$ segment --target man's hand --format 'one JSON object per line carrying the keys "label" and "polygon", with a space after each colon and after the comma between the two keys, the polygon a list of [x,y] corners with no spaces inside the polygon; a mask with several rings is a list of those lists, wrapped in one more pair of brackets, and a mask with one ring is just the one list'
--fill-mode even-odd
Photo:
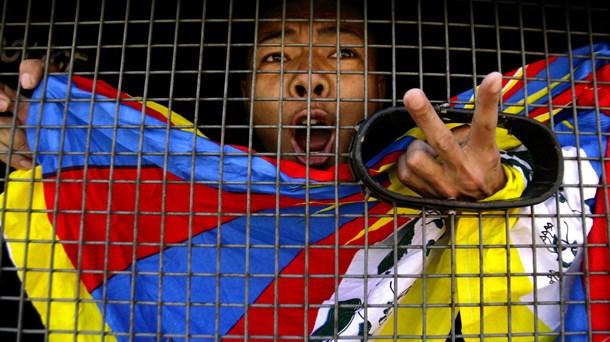
{"label": "man's hand", "polygon": [[[13,152],[29,152],[30,150],[27,141],[25,131],[18,128],[11,134],[11,127],[14,119],[16,125],[23,125],[26,121],[29,109],[29,103],[20,100],[16,107],[13,101],[16,97],[16,91],[2,82],[0,82],[0,112],[12,112],[16,118],[4,116],[0,117],[0,161],[10,164],[13,168],[24,170],[31,169],[33,165],[31,157],[26,154],[11,154],[11,160],[8,162],[8,151],[12,149]],[[20,65],[20,74],[19,78],[21,85],[24,89],[34,89],[39,83],[43,75],[45,62],[42,60],[24,60]],[[25,100],[25,97],[20,98]]]}
{"label": "man's hand", "polygon": [[464,126],[453,131],[449,130],[438,116],[431,104],[420,89],[412,89],[405,93],[403,100],[405,106],[418,126],[426,136],[426,142],[415,140],[400,157],[398,163],[398,176],[401,181],[422,196],[441,198],[451,198],[477,200],[488,197],[504,187],[507,180],[501,164],[499,151],[496,142],[497,109],[501,88],[502,74],[495,72],[486,76],[481,85],[476,98],[475,113],[470,128]]}

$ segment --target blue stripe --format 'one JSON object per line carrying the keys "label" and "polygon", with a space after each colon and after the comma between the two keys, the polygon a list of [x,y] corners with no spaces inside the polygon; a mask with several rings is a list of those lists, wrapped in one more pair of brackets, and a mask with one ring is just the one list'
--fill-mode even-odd
{"label": "blue stripe", "polygon": [[[193,136],[191,132],[174,129],[167,131],[163,122],[147,115],[143,118],[141,112],[126,105],[120,105],[118,127],[115,121],[117,109],[116,103],[98,95],[93,107],[94,113],[90,121],[91,103],[91,93],[79,89],[75,86],[70,87],[70,101],[66,102],[69,78],[62,76],[48,77],[46,92],[43,97],[41,85],[33,94],[33,99],[58,99],[63,101],[44,101],[41,115],[41,102],[31,102],[27,124],[42,127],[26,129],[29,145],[38,151],[37,162],[42,165],[44,174],[54,174],[57,170],[84,166],[88,134],[91,142],[87,164],[91,166],[109,166],[114,158],[114,166],[137,166],[140,159],[143,165],[154,165],[165,168],[173,174],[186,180],[192,179],[210,181],[214,187],[219,184],[220,163],[223,162],[222,182],[238,182],[242,184],[223,184],[223,190],[244,193],[249,190],[255,193],[275,194],[277,190],[276,183],[305,183],[305,178],[293,178],[281,172],[276,180],[277,167],[258,156],[253,157],[251,163],[251,174],[248,178],[248,154],[230,145],[223,146],[225,155],[220,159],[221,148],[219,144],[196,135],[196,146],[195,173],[191,174],[193,160],[192,156]],[[312,187],[308,189],[300,185],[282,185],[279,190],[281,195],[296,198],[305,198],[308,194],[311,199],[335,199],[335,188],[341,198],[361,192],[357,185],[343,184],[338,186]],[[88,130],[89,120],[95,129]],[[58,155],[62,143],[64,154]],[[168,154],[166,163],[164,153]],[[113,154],[114,145],[117,151]]]}
{"label": "blue stripe", "polygon": [[[308,237],[303,206],[281,209],[279,225],[276,230],[275,210],[267,210],[252,215],[250,225],[250,244],[258,247],[245,250],[247,221],[245,217],[238,218],[222,225],[220,245],[217,240],[218,229],[207,231],[192,238],[191,254],[186,246],[168,248],[163,253],[163,271],[174,273],[162,275],[162,298],[159,298],[160,255],[156,254],[140,260],[136,263],[135,298],[131,298],[132,274],[118,274],[92,292],[93,299],[102,300],[103,290],[107,291],[105,301],[106,319],[113,332],[128,332],[130,325],[129,316],[134,315],[134,331],[142,333],[156,333],[160,308],[162,333],[183,333],[186,327],[187,282],[190,278],[191,293],[189,298],[190,332],[194,334],[215,334],[218,318],[219,334],[226,334],[243,316],[246,299],[246,279],[244,275],[248,274],[248,303],[253,303],[271,283],[276,273],[280,273],[302,250],[307,238],[313,245],[335,233],[335,215],[323,217],[310,215]],[[342,206],[338,224],[339,228],[355,218],[344,215],[364,212],[362,202]],[[324,206],[310,206],[311,212],[322,210]],[[249,269],[246,269],[246,253],[249,253]],[[220,271],[217,270],[217,255],[220,255]],[[222,305],[217,316],[217,301]],[[280,248],[275,248],[278,244],[275,240],[277,232]],[[185,260],[191,260],[189,273],[188,264]],[[317,281],[313,277],[309,283]],[[259,214],[272,214],[266,217]],[[202,245],[223,247],[207,247]],[[217,292],[218,284],[221,291]]]}

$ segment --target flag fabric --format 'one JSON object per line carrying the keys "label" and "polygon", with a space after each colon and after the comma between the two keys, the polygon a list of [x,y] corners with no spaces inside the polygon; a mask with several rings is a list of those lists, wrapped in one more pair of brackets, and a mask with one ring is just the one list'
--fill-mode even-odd
{"label": "flag fabric", "polygon": [[[592,81],[608,80],[609,45],[599,44],[572,51],[571,57],[554,57],[505,74],[503,101],[505,111],[553,122],[566,157],[565,185],[558,195],[535,207],[512,210],[508,226],[505,216],[460,218],[452,241],[439,214],[395,207],[362,194],[346,163],[328,170],[314,170],[290,161],[276,161],[239,146],[222,145],[205,137],[187,120],[157,104],[122,94],[105,83],[80,77],[48,77],[34,93],[27,124],[27,136],[38,166],[32,171],[13,171],[2,198],[2,230],[28,295],[54,339],[107,340],[154,339],[161,335],[172,340],[201,339],[285,337],[331,339],[337,335],[358,337],[367,334],[448,334],[455,315],[460,312],[464,333],[549,332],[559,329],[561,318],[559,276],[568,284],[575,280],[562,274],[580,269],[596,252],[603,256],[603,247],[588,250],[589,258],[582,258],[582,244],[592,227],[603,240],[604,224],[588,218],[605,201],[594,197],[602,175],[601,152],[606,150],[606,136],[575,134],[576,125],[584,132],[608,131],[607,110],[596,116],[593,104],[608,108],[602,87]],[[509,183],[493,199],[518,197],[527,185],[527,163],[519,159],[520,167],[512,166],[522,150],[514,141],[499,139]],[[386,186],[406,193],[391,167],[402,149],[419,136],[415,130],[395,142],[369,163]],[[453,98],[454,106],[467,108],[473,99],[474,89]],[[607,299],[607,286],[591,286],[591,298]],[[427,306],[452,302],[450,289],[456,289],[458,308]],[[583,269],[602,271],[604,266],[586,264]],[[589,281],[607,281],[607,272]],[[434,276],[452,273],[452,264],[457,278]],[[434,249],[451,244],[467,248]],[[603,321],[592,328],[609,330]],[[590,305],[603,311],[608,304]],[[532,242],[549,248],[531,248]],[[505,305],[473,305],[499,302]],[[489,244],[506,248],[478,247]],[[540,217],[531,220],[530,210]]]}
{"label": "flag fabric", "polygon": [[[556,338],[553,332],[569,332],[568,338],[588,340],[590,334],[596,342],[609,338],[610,322],[608,318],[610,291],[610,269],[608,265],[608,227],[605,217],[608,192],[602,177],[603,158],[608,156],[607,147],[610,107],[610,52],[608,43],[600,43],[536,62],[504,74],[501,110],[518,115],[527,115],[553,126],[561,145],[565,160],[563,185],[557,195],[538,205],[512,210],[509,225],[503,220],[459,218],[454,237],[455,251],[444,250],[428,262],[426,283],[419,279],[399,303],[419,306],[399,308],[384,325],[383,334],[418,335],[422,334],[443,335],[452,328],[454,318],[460,313],[462,334],[490,334],[486,339],[494,339],[494,333],[502,341],[509,335],[514,340],[530,340],[532,331],[550,334],[538,336],[539,340]],[[456,108],[473,108],[475,89],[451,98]],[[590,315],[582,308],[585,304],[567,305],[565,300],[585,300],[585,291],[591,297]],[[422,310],[421,303],[447,305]],[[455,289],[455,299],[451,308],[451,292],[446,289]],[[584,252],[582,246],[585,241],[590,244]],[[488,246],[495,246],[506,246],[505,250]],[[568,293],[575,281],[574,293]],[[592,213],[603,215],[591,218]],[[579,309],[580,314],[569,314]],[[581,269],[585,277],[578,276]],[[548,248],[527,247],[534,245]]]}

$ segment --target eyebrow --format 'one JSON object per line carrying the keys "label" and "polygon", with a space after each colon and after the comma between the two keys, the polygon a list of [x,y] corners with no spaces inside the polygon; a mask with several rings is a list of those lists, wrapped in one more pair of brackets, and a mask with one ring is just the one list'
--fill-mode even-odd
{"label": "eyebrow", "polygon": [[337,31],[338,30],[340,34],[346,34],[351,35],[359,39],[365,40],[364,39],[360,33],[352,28],[353,27],[345,26],[340,26],[332,25],[330,26],[324,26],[318,29],[317,31],[318,35],[325,36],[336,35]]}
{"label": "eyebrow", "polygon": [[[266,42],[270,40],[278,39],[282,37],[282,30],[278,30],[280,31],[274,31],[270,33],[264,35],[258,42],[258,44],[261,44]],[[294,36],[296,35],[296,31],[292,29],[285,29],[284,31],[285,37],[289,37]]]}
{"label": "eyebrow", "polygon": [[[323,26],[317,30],[318,35],[323,36],[327,36],[336,35],[338,29],[340,34],[346,34],[351,35],[359,39],[363,39],[359,32],[347,26],[340,26],[332,25],[330,26]],[[258,44],[261,44],[271,40],[278,39],[282,37],[282,30],[277,31],[273,31],[269,33],[264,35],[258,42]],[[284,37],[286,38],[294,36],[297,34],[295,30],[287,27],[284,31]]]}

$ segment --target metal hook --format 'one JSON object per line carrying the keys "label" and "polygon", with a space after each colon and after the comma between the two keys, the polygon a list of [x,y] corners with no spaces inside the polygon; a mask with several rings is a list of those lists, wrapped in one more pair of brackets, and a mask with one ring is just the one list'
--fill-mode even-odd
{"label": "metal hook", "polygon": [[[498,113],[498,127],[506,129],[509,133],[519,139],[528,150],[532,158],[533,176],[526,189],[519,198],[507,200],[485,201],[471,201],[456,199],[442,199],[411,196],[393,192],[382,186],[369,172],[366,163],[387,146],[416,125],[404,107],[392,107],[383,110],[371,116],[358,125],[358,131],[350,146],[350,164],[354,177],[377,198],[404,207],[419,208],[423,207],[447,210],[460,210],[479,211],[511,208],[529,206],[542,202],[554,194],[561,185],[563,177],[563,158],[560,144],[551,129],[537,120],[524,116],[502,113]],[[440,118],[446,123],[470,123],[474,114],[473,110],[455,109],[446,104],[434,107]]]}

